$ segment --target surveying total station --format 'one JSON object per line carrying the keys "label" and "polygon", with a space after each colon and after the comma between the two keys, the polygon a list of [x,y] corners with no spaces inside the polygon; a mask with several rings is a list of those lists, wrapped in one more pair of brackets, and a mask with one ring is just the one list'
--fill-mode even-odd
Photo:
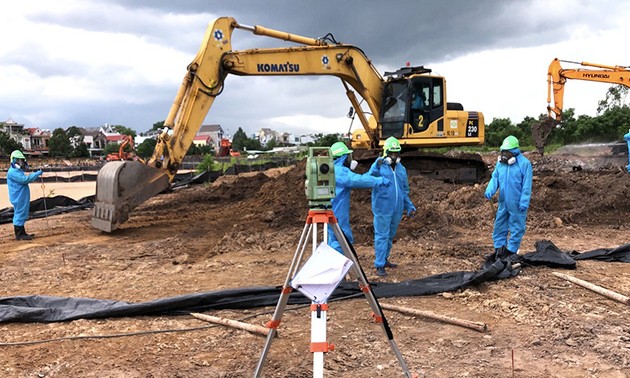
{"label": "surveying total station", "polygon": [[[363,293],[371,307],[373,319],[380,324],[399,363],[405,377],[412,378],[401,353],[398,348],[389,325],[360,265],[356,253],[345,237],[333,213],[331,201],[335,196],[335,186],[334,163],[330,148],[310,147],[306,164],[305,191],[309,206],[306,222],[281,291],[272,319],[265,325],[270,329],[253,377],[261,377],[263,365],[273,340],[276,336],[291,293],[295,289],[311,300],[311,339],[310,350],[313,354],[313,377],[324,378],[324,354],[334,350],[334,345],[327,342],[326,327],[328,305],[327,300],[347,274],[351,272],[356,277],[359,288]],[[340,243],[343,253],[340,253],[327,245],[329,228]],[[312,245],[312,254],[303,265],[302,262],[309,239]]]}
{"label": "surveying total station", "polygon": [[330,148],[322,147],[310,147],[306,165],[306,173],[305,188],[306,196],[309,202],[309,208],[314,209],[319,208],[324,209],[328,209],[332,208],[331,201],[335,196],[335,186],[334,163]]}

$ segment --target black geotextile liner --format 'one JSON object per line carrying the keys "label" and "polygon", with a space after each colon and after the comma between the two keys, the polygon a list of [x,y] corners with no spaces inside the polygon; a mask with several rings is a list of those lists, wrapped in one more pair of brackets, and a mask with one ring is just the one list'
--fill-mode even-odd
{"label": "black geotextile liner", "polygon": [[[40,198],[30,202],[30,206],[29,219],[40,218],[93,207],[94,195],[75,200],[65,196],[59,195],[57,196]],[[13,217],[14,211],[13,207],[0,209],[0,224],[11,223]]]}
{"label": "black geotextile liner", "polygon": [[[281,288],[268,286],[233,289],[191,294],[154,300],[149,302],[133,303],[110,300],[41,296],[0,297],[0,322],[55,322],[79,319],[90,319],[158,315],[177,315],[223,309],[245,309],[277,305]],[[537,251],[521,256],[494,254],[488,255],[479,271],[465,271],[445,273],[398,283],[371,283],[374,294],[377,298],[429,295],[457,290],[488,281],[512,277],[518,274],[521,268],[513,268],[512,264],[519,262],[524,268],[533,262],[538,265],[572,268],[571,264],[557,264],[572,256],[561,251],[550,241],[536,242]],[[355,282],[341,282],[328,301],[362,297],[363,293]],[[309,304],[310,300],[297,291],[290,294],[288,304]],[[611,251],[621,250],[626,252],[617,252],[616,256],[623,255],[627,260],[629,248],[628,243]],[[580,254],[581,259],[589,258],[585,254]],[[602,255],[610,255],[609,250]],[[545,264],[545,255],[549,259]]]}

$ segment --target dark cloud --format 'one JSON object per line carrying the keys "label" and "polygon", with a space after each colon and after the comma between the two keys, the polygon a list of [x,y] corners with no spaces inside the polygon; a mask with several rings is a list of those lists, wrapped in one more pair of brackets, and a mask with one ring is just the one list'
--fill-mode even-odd
{"label": "dark cloud", "polygon": [[[603,6],[585,5],[563,8],[544,7],[545,2],[529,0],[506,1],[502,0],[446,0],[442,1],[424,0],[373,1],[355,0],[338,1],[326,0],[307,2],[283,0],[269,1],[254,1],[238,0],[214,2],[192,0],[175,2],[164,0],[108,0],[111,3],[126,7],[181,14],[193,14],[204,13],[220,16],[233,16],[241,23],[251,25],[255,24],[311,37],[322,37],[327,33],[332,33],[339,42],[352,44],[362,48],[375,64],[397,67],[410,60],[415,64],[444,61],[483,49],[513,47],[526,47],[544,43],[554,43],[567,39],[572,28],[605,12],[607,0],[599,3]],[[259,41],[257,47],[266,47],[269,41]]]}

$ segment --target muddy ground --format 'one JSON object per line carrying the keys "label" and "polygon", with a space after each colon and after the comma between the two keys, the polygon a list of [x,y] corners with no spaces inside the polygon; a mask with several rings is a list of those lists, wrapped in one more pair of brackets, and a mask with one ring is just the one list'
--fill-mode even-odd
{"label": "muddy ground", "polygon": [[[137,209],[120,230],[108,235],[90,227],[91,211],[83,211],[27,222],[27,230],[38,235],[33,242],[15,242],[10,224],[0,225],[0,296],[41,295],[83,297],[141,302],[165,297],[237,287],[282,285],[287,272],[307,214],[302,166],[222,179],[213,184],[193,186],[155,197]],[[386,311],[395,339],[411,371],[423,377],[630,377],[630,308],[551,275],[556,269],[528,266],[515,278],[492,282],[445,295],[382,299],[383,303],[396,304],[488,324],[489,331],[485,333],[409,315]],[[17,344],[0,346],[0,376],[13,377],[251,377],[265,339],[248,332],[217,326],[186,316],[116,318],[45,324],[0,323],[0,342]],[[444,272],[479,269],[484,255],[492,250],[493,207],[482,197],[485,184],[475,186],[445,183],[416,176],[411,181],[411,197],[419,211],[417,217],[403,220],[390,258],[401,265],[383,279],[373,275],[372,222],[369,191],[353,192],[352,220],[360,262],[373,283],[402,281]],[[526,234],[520,253],[533,251],[535,241],[548,239],[564,251],[585,251],[601,247],[615,247],[630,241],[630,177],[602,156],[554,155],[544,161],[534,155],[535,171],[533,195]],[[399,377],[403,374],[379,326],[372,322],[368,303],[362,298],[332,303],[328,314],[328,337],[336,349],[325,356],[326,377]],[[308,308],[287,308],[277,339],[273,343],[263,371],[266,377],[311,377],[310,314]],[[577,270],[564,272],[630,296],[630,264],[580,261]],[[260,325],[269,320],[273,306],[242,311],[219,311],[212,314]],[[485,157],[490,164],[497,156]]]}

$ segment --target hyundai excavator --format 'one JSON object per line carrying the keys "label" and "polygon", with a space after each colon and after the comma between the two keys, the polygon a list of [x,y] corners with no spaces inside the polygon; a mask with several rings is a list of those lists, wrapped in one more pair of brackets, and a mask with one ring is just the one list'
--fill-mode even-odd
{"label": "hyundai excavator", "polygon": [[[587,62],[578,62],[563,60],[556,58],[550,63],[548,70],[548,88],[547,105],[548,115],[546,120],[540,123],[533,125],[532,133],[535,144],[539,152],[543,154],[547,139],[551,132],[562,120],[563,102],[565,84],[568,79],[582,80],[622,85],[626,87],[630,87],[630,71],[628,66],[615,66],[591,63]],[[587,68],[578,68],[566,69],[562,67],[561,62],[580,65]]]}
{"label": "hyundai excavator", "polygon": [[[340,79],[352,106],[363,127],[363,131],[352,141],[353,148],[378,149],[390,135],[397,137],[405,150],[412,150],[421,147],[444,147],[484,144],[484,120],[482,112],[464,111],[460,104],[447,103],[445,78],[431,74],[429,69],[422,67],[407,67],[382,77],[360,48],[338,42],[329,34],[323,38],[315,39],[263,27],[239,24],[233,17],[221,17],[207,27],[199,52],[190,64],[165,121],[163,130],[159,136],[153,154],[146,164],[128,161],[107,163],[98,173],[96,196],[92,226],[109,233],[127,220],[132,209],[154,195],[168,189],[184,157],[215,99],[222,92],[227,75],[262,76],[329,75]],[[232,34],[235,28],[255,34],[296,43],[291,47],[251,49],[238,51],[232,51]],[[462,159],[444,157],[444,161],[453,165],[448,171],[460,176],[476,178],[488,169],[480,158]],[[368,110],[363,110],[362,105],[367,106]]]}

